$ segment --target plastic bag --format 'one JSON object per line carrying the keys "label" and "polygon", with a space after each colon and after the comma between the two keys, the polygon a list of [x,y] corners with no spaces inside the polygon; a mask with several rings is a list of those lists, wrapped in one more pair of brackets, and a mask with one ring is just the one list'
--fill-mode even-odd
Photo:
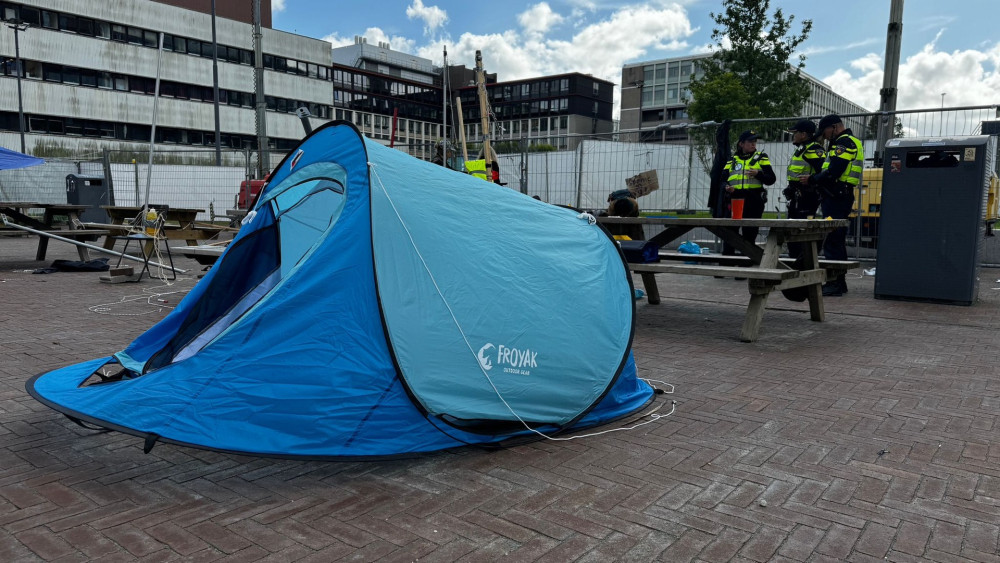
{"label": "plastic bag", "polygon": [[680,253],[689,254],[701,254],[702,250],[699,245],[691,241],[685,241],[679,245],[678,250]]}

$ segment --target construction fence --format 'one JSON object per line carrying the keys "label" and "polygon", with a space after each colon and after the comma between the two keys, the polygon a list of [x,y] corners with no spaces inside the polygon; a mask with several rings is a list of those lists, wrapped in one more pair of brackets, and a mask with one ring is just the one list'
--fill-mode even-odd
{"label": "construction fence", "polygon": [[[575,140],[576,150],[531,153],[531,139],[523,139],[521,153],[498,155],[502,179],[512,188],[551,203],[598,211],[606,209],[608,194],[626,188],[625,179],[653,170],[657,174],[659,189],[639,199],[642,211],[649,213],[684,214],[709,211],[713,204],[709,201],[710,171],[715,149],[716,124],[690,126],[680,125],[616,133],[615,139],[584,137]],[[877,129],[880,120],[888,125],[889,117],[878,113],[843,115],[844,122],[864,144],[866,179],[855,195],[856,208],[848,241],[853,258],[874,259],[878,244],[878,222],[881,192],[881,164],[876,161]],[[998,133],[998,105],[896,112],[888,138],[913,137],[946,138]],[[777,217],[786,217],[787,203],[781,193],[786,186],[787,165],[794,150],[788,130],[800,117],[761,120],[734,120],[730,127],[730,146],[734,147],[738,135],[745,130],[753,130],[759,135],[758,150],[767,153],[779,181],[767,187],[768,199],[765,211]],[[987,217],[987,243],[982,254],[984,263],[1000,265],[1000,237],[992,236],[992,222],[997,216],[997,196],[991,196]],[[703,242],[714,238],[706,231],[691,234]]]}
{"label": "construction fence", "polygon": [[[571,150],[537,152],[538,138],[505,139],[505,153],[498,155],[501,179],[509,188],[551,203],[599,212],[607,207],[608,194],[626,187],[625,179],[654,170],[660,188],[639,199],[642,211],[673,214],[709,211],[709,171],[714,153],[716,124],[696,126],[676,125],[572,139]],[[235,207],[241,184],[261,175],[257,152],[236,150],[222,151],[221,166],[215,166],[216,151],[155,147],[151,165],[149,152],[113,151],[67,159],[54,159],[41,166],[0,172],[0,200],[66,203],[66,175],[105,176],[111,202],[117,205],[158,205],[202,209],[199,221],[225,220],[225,211]],[[896,112],[890,137],[947,137],[975,135],[996,132],[989,128],[998,122],[998,105]],[[768,154],[779,181],[768,188],[767,212],[784,217],[786,204],[782,195],[787,164],[794,148],[786,131],[799,117],[759,121],[735,120],[730,127],[731,147],[742,130],[754,129],[761,137],[757,147]],[[854,258],[873,259],[878,247],[877,230],[864,226],[878,217],[879,191],[869,184],[862,184],[856,197],[860,210],[853,221],[849,240]],[[867,168],[875,170],[876,129],[878,120],[889,121],[887,116],[873,113],[844,116],[845,122],[864,144]],[[985,264],[1000,264],[1000,237],[990,237],[982,256]],[[395,146],[410,154],[433,155],[434,143]],[[285,155],[272,151],[268,153],[269,166],[276,166]],[[703,241],[712,239],[710,233],[692,233],[693,238]]]}

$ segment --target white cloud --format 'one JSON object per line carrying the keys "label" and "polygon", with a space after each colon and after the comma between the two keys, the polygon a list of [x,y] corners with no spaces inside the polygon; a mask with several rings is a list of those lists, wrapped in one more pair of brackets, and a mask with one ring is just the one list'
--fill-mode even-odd
{"label": "white cloud", "polygon": [[425,34],[429,35],[434,33],[437,29],[443,26],[448,20],[447,12],[436,6],[425,6],[421,0],[414,0],[412,4],[406,8],[406,14],[409,19],[418,19],[423,20],[425,25],[424,30]]}
{"label": "white cloud", "polygon": [[[942,92],[946,94],[943,100],[945,107],[954,107],[995,104],[1000,86],[1000,44],[995,44],[987,50],[957,50],[950,52],[937,51],[934,41],[900,63],[898,79],[897,109],[929,109],[940,108],[942,104]],[[875,54],[870,54],[851,62],[851,70],[841,69],[822,79],[838,93],[873,111],[878,109],[880,101],[879,94],[883,79],[883,58]],[[915,114],[910,117],[902,117],[905,126],[915,131],[921,129],[916,117],[924,114]],[[964,130],[957,126],[955,133],[970,134],[980,117],[972,116]],[[925,135],[934,134],[934,130],[921,133]],[[932,121],[935,116],[924,116]]]}
{"label": "white cloud", "polygon": [[[552,38],[553,27],[567,21],[564,16],[553,11],[546,2],[540,2],[519,16],[520,27],[487,34],[463,33],[457,40],[444,33],[440,36],[419,42],[400,36],[389,37],[381,28],[371,27],[362,34],[371,43],[388,40],[393,50],[414,54],[431,60],[437,65],[442,64],[442,48],[447,45],[450,64],[474,65],[476,49],[482,51],[486,72],[498,73],[500,80],[505,81],[572,72],[580,72],[619,84],[621,77],[621,69],[625,62],[639,59],[653,50],[684,51],[690,46],[684,41],[694,33],[685,8],[675,3],[661,6],[639,5],[615,9],[602,20],[580,26],[564,39]],[[420,13],[429,26],[444,26],[448,16],[437,8],[424,6],[420,0],[414,0],[407,10],[408,15]],[[332,34],[323,38],[335,47],[353,44],[354,39]],[[427,19],[426,14],[440,13],[439,19]],[[620,98],[615,95],[615,115]],[[577,5],[587,7],[586,2],[577,1]]]}
{"label": "white cloud", "polygon": [[280,12],[285,10],[286,6],[286,0],[271,0],[271,8],[272,12]]}
{"label": "white cloud", "polygon": [[[684,8],[674,4],[660,8],[645,6],[630,6],[618,9],[604,19],[582,27],[568,39],[556,39],[533,33],[520,34],[513,30],[486,35],[463,34],[453,46],[449,45],[449,59],[453,64],[468,60],[471,67],[476,49],[482,50],[484,66],[488,72],[497,72],[503,81],[571,72],[580,72],[619,84],[621,77],[621,69],[625,62],[638,59],[653,49],[681,51],[689,47],[684,40],[694,32]],[[419,55],[440,62],[441,46],[437,43],[420,49]],[[615,114],[620,99],[615,96]]]}
{"label": "white cloud", "polygon": [[813,46],[801,49],[796,55],[800,54],[806,56],[831,52],[844,52],[848,50],[883,43],[884,39],[874,37],[844,45],[818,46]]}
{"label": "white cloud", "polygon": [[[946,91],[946,106],[991,104],[996,102],[996,93],[1000,88],[1000,46],[996,45],[988,51],[969,50],[948,52],[936,51],[932,45],[927,45],[921,51],[901,62],[899,70],[897,105],[899,109],[931,108],[940,106],[940,94]],[[878,107],[879,95],[883,77],[883,58],[875,54],[868,54],[850,63],[856,73],[843,69],[839,69],[823,80],[838,92],[866,107],[874,109]]]}
{"label": "white cloud", "polygon": [[542,2],[531,7],[527,10],[518,15],[518,21],[526,33],[533,35],[543,34],[564,20],[564,17],[554,12],[546,2]]}

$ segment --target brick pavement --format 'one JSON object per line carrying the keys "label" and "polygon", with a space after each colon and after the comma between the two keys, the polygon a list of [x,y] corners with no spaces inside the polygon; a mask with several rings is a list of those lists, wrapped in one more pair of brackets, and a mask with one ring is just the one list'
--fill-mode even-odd
{"label": "brick pavement", "polygon": [[[566,442],[540,442],[495,452],[468,449],[407,460],[371,462],[313,462],[260,459],[160,444],[147,456],[138,437],[84,430],[27,396],[23,382],[36,373],[117,351],[164,314],[159,298],[172,303],[195,279],[186,275],[169,289],[154,282],[114,285],[97,283],[96,274],[33,275],[22,271],[47,265],[32,261],[34,239],[0,240],[0,561],[490,561],[503,558],[519,561],[997,561],[1000,532],[1000,337],[1000,270],[983,270],[979,304],[961,307],[873,300],[871,278],[851,278],[847,297],[827,300],[828,323],[811,323],[804,306],[773,297],[757,344],[737,342],[747,294],[742,282],[660,275],[661,306],[638,305],[635,353],[642,376],[675,384],[676,414],[637,429]],[[53,243],[50,258],[76,259],[70,246]],[[199,266],[180,259],[196,275]]]}

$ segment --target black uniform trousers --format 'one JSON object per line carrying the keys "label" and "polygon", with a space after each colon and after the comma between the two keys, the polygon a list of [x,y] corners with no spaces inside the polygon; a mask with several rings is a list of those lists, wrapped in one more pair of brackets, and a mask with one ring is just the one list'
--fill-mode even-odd
{"label": "black uniform trousers", "polygon": [[[834,219],[847,219],[850,214],[854,200],[853,190],[845,188],[840,195],[833,197],[824,196],[821,203],[823,215]],[[844,226],[834,230],[827,235],[823,244],[823,253],[825,258],[831,260],[847,260],[846,239],[848,229]],[[837,280],[842,287],[846,285],[843,273]]]}
{"label": "black uniform trousers", "polygon": [[[819,196],[813,191],[803,191],[799,187],[799,193],[789,201],[787,210],[789,219],[806,219],[811,216],[815,216],[820,205]],[[789,257],[796,259],[801,255],[804,245],[798,242],[788,242],[787,244]]]}
{"label": "black uniform trousers", "polygon": [[[766,188],[754,188],[752,189],[736,189],[732,194],[732,199],[744,199],[743,218],[750,219],[761,218],[765,208],[766,198]],[[759,231],[759,227],[742,227],[740,230],[740,237],[754,245]],[[723,255],[736,255],[736,249],[727,244],[723,244]],[[731,218],[731,211],[729,215]]]}

